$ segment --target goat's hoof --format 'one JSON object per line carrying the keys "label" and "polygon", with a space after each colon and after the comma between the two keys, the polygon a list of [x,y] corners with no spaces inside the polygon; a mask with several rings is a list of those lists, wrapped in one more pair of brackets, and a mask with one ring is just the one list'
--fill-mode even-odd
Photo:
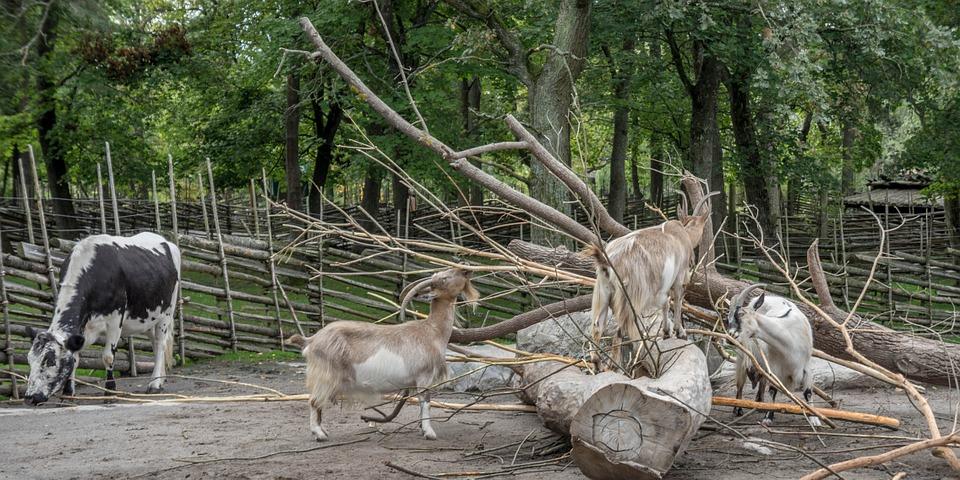
{"label": "goat's hoof", "polygon": [[425,431],[424,434],[424,438],[428,440],[436,440],[437,438],[436,434],[434,431],[430,430],[431,431]]}
{"label": "goat's hoof", "polygon": [[822,425],[821,420],[817,417],[808,417],[809,422],[811,426],[816,427],[821,427]]}
{"label": "goat's hoof", "polygon": [[320,430],[314,429],[313,428],[312,433],[312,434],[317,442],[323,442],[327,440],[328,438],[327,434]]}
{"label": "goat's hoof", "polygon": [[734,411],[734,415],[737,417],[739,417],[743,416],[744,413],[742,407],[735,407]]}
{"label": "goat's hoof", "polygon": [[146,394],[157,394],[162,393],[163,389],[163,385],[155,386],[155,385],[151,383],[146,390]]}
{"label": "goat's hoof", "polygon": [[685,330],[681,329],[676,331],[676,337],[679,339],[684,340],[687,338],[687,334]]}
{"label": "goat's hoof", "polygon": [[770,427],[774,424],[773,419],[764,417],[761,421],[760,424],[765,427]]}

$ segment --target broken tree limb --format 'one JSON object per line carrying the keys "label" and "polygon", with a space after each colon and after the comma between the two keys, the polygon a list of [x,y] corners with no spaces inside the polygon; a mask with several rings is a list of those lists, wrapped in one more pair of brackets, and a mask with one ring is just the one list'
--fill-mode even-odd
{"label": "broken tree limb", "polygon": [[572,312],[582,311],[590,308],[592,295],[583,295],[543,306],[539,308],[517,315],[510,319],[491,326],[471,329],[454,329],[450,339],[450,343],[466,343],[491,339],[504,336],[545,320]]}
{"label": "broken tree limb", "polygon": [[546,249],[536,244],[517,239],[512,239],[507,246],[508,250],[520,257],[562,270],[593,278],[595,274],[595,264],[593,259],[570,250],[562,246],[551,249]]}
{"label": "broken tree limb", "polygon": [[[914,337],[853,315],[848,323],[854,347],[868,358],[887,369],[901,374],[914,381],[943,385],[952,385],[955,380],[954,366],[960,363],[960,346],[919,337]],[[694,274],[685,293],[685,301],[697,306],[713,310],[716,302],[723,297],[731,298],[747,287],[748,283],[727,277],[713,271],[704,276],[702,269]],[[845,360],[850,360],[842,334],[813,309],[801,302],[796,302],[799,308],[812,323],[816,348],[832,356]],[[580,255],[566,250],[567,260],[560,258],[565,251],[526,243],[520,249],[512,250],[519,255],[532,260],[551,258],[558,264],[581,265]],[[847,318],[848,313],[821,300],[825,312],[839,324]],[[824,288],[814,281],[813,286],[819,291]],[[593,273],[582,272],[581,275],[593,277]]]}
{"label": "broken tree limb", "polygon": [[[898,430],[900,423],[898,419],[876,415],[828,408],[813,408],[819,413],[828,418],[863,424],[881,426]],[[799,415],[803,414],[803,409],[795,404],[758,402],[750,400],[724,397],[713,397],[713,406],[729,406],[766,411]]]}

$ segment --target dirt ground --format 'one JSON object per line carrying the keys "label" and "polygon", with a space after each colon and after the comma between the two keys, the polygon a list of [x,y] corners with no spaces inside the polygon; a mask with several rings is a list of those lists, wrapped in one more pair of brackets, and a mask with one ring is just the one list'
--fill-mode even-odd
{"label": "dirt ground", "polygon": [[[401,479],[414,477],[385,465],[388,461],[407,469],[429,475],[463,473],[453,478],[502,477],[565,479],[583,478],[565,454],[569,447],[541,425],[535,413],[462,412],[445,421],[433,421],[440,441],[423,440],[415,424],[417,408],[407,406],[395,423],[387,424],[379,431],[365,426],[354,409],[330,409],[323,420],[332,439],[324,445],[313,441],[307,427],[306,402],[142,405],[119,404],[105,405],[100,401],[78,406],[46,406],[30,409],[7,402],[0,407],[0,479],[92,479],[135,478],[187,479],[227,478],[250,479],[351,478]],[[899,432],[843,423],[834,434],[885,435],[891,438],[821,436],[823,444],[815,437],[776,432],[810,431],[799,417],[780,416],[772,432],[756,424],[760,414],[749,415],[736,429],[744,436],[778,442],[786,446],[744,442],[742,438],[709,421],[666,478],[703,480],[796,478],[817,468],[815,461],[830,463],[860,455],[875,454],[906,443],[902,438],[922,434],[922,422],[903,395],[862,378],[823,387],[832,389],[845,408],[897,417],[905,424]],[[175,374],[253,383],[292,393],[302,392],[303,365],[283,362],[231,363],[212,361],[177,370]],[[883,466],[846,473],[847,479],[882,479],[906,471],[909,479],[953,478],[943,462],[924,452]],[[233,395],[259,392],[250,388],[207,381],[170,378],[166,391],[195,395]],[[927,394],[943,426],[952,424],[958,394],[954,391],[930,387]],[[143,391],[147,378],[123,378],[118,384],[124,391]],[[733,420],[732,409],[717,407],[711,415],[722,423]],[[440,397],[453,402],[465,398],[451,393]],[[724,385],[715,394],[732,395],[730,385]],[[435,408],[434,417],[446,418],[449,413]],[[80,394],[94,394],[93,388],[80,388]]]}

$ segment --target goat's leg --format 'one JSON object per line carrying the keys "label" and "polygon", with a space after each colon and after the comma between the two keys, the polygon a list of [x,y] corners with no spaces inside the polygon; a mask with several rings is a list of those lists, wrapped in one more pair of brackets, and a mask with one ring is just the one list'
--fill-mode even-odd
{"label": "goat's leg", "polygon": [[[811,426],[816,427],[820,427],[822,424],[819,418],[815,416],[806,416],[807,419]],[[813,388],[806,388],[803,392],[804,398],[808,405],[810,403],[812,398],[813,392]]]}
{"label": "goat's leg", "polygon": [[[766,386],[766,379],[761,376],[756,385],[757,387],[757,391],[755,400],[758,402],[764,402]],[[757,375],[761,375],[758,371]]]}
{"label": "goat's leg", "polygon": [[[764,418],[761,422],[762,425],[767,426],[771,426],[773,423],[774,415],[774,411],[768,411]],[[770,385],[769,390],[771,398],[771,402],[775,402],[775,399],[778,392],[776,388]]]}
{"label": "goat's leg", "polygon": [[321,426],[322,410],[322,406],[312,397],[309,402],[310,410],[310,422],[309,424],[310,430],[317,442],[327,440],[328,436]]}
{"label": "goat's leg", "polygon": [[[745,384],[747,367],[743,352],[737,358],[735,375],[736,381],[736,392],[735,399],[742,399],[743,395],[743,389]],[[735,416],[739,417],[743,416],[743,408],[738,406],[734,410]]]}
{"label": "goat's leg", "polygon": [[682,316],[682,308],[684,292],[684,287],[682,283],[674,286],[673,294],[674,304],[674,316],[673,321],[675,322],[673,327],[678,339],[685,339],[687,335],[684,326]]}
{"label": "goat's leg", "polygon": [[421,427],[424,437],[429,440],[435,440],[437,437],[435,432],[432,428],[430,420],[430,394],[429,390],[424,390],[422,394],[419,395]]}
{"label": "goat's leg", "polygon": [[402,397],[398,402],[393,411],[389,415],[385,415],[374,407],[370,407],[382,415],[379,417],[373,417],[361,414],[361,420],[365,422],[387,423],[396,418],[406,402],[406,398],[410,396],[410,390],[407,389],[402,392]]}

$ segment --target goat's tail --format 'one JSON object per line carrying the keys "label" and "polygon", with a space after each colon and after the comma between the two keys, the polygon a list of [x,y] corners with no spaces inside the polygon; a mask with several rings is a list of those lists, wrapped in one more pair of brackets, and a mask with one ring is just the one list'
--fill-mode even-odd
{"label": "goat's tail", "polygon": [[591,359],[595,365],[599,365],[600,361],[599,353],[595,350],[600,349],[600,342],[609,320],[608,312],[613,295],[612,268],[602,247],[598,245],[591,244],[586,247],[582,253],[593,258],[596,264],[596,281],[592,296],[591,321],[593,346],[592,344]]}
{"label": "goat's tail", "polygon": [[307,345],[307,339],[301,335],[295,334],[287,339],[284,343],[287,345],[290,345],[299,347],[302,349]]}
{"label": "goat's tail", "polygon": [[584,255],[593,258],[598,270],[603,267],[609,267],[610,265],[603,247],[595,244],[589,244],[581,253]]}

